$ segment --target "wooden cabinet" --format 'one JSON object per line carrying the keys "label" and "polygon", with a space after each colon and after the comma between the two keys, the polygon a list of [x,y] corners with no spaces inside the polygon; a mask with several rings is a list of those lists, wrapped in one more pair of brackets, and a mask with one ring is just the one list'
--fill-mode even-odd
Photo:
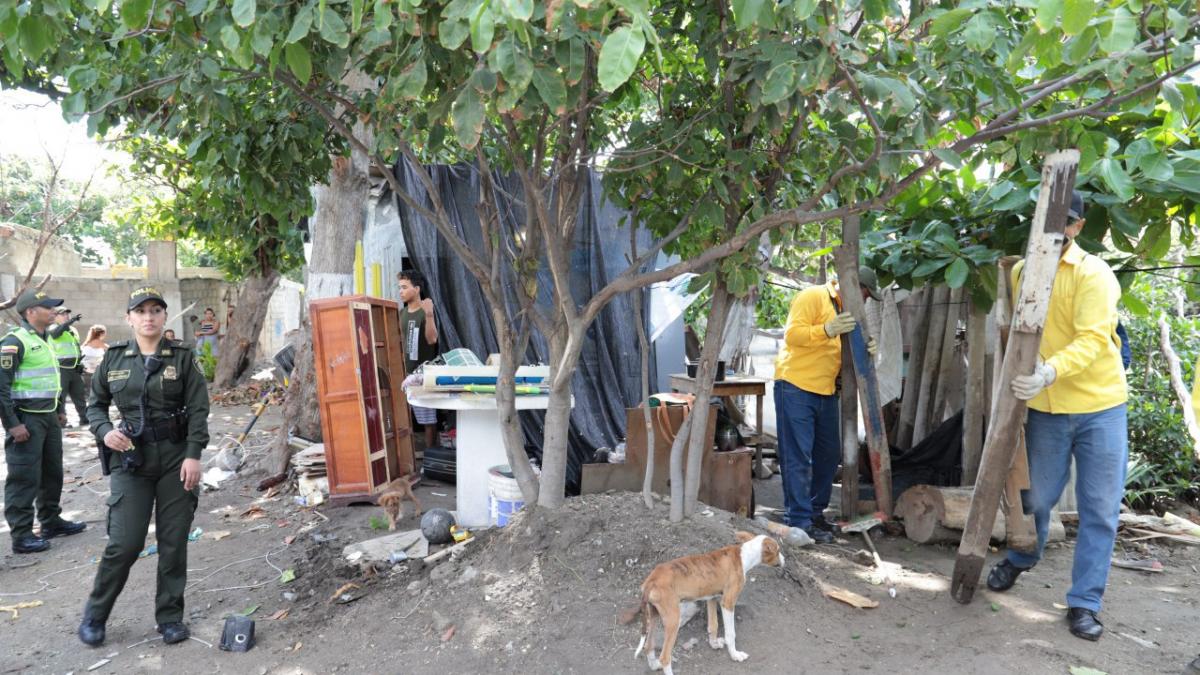
{"label": "wooden cabinet", "polygon": [[401,387],[405,374],[400,339],[398,307],[394,302],[361,295],[316,300],[309,304],[318,397],[325,448],[331,504],[341,505],[357,502],[374,502],[376,497],[391,481],[420,470],[415,464],[408,404]]}

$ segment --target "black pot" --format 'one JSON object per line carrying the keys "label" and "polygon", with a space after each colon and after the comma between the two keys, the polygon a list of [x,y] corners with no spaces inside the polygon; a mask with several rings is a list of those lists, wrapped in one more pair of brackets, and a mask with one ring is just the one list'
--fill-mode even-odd
{"label": "black pot", "polygon": [[[714,379],[715,382],[720,382],[725,380],[726,372],[726,362],[720,359],[717,363],[716,375]],[[698,362],[690,362],[685,362],[687,376],[694,379],[696,377],[698,368]]]}

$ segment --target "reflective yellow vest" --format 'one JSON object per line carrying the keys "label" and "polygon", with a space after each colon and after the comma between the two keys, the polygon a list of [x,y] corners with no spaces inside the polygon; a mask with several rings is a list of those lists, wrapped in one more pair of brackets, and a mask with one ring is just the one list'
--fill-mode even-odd
{"label": "reflective yellow vest", "polygon": [[81,357],[80,345],[74,334],[69,329],[64,331],[56,338],[49,340],[52,344],[57,358],[59,367],[65,370],[71,370],[76,368]]}
{"label": "reflective yellow vest", "polygon": [[[12,398],[19,409],[26,412],[54,412],[57,408],[57,400],[61,392],[59,372],[54,346],[33,332],[23,327],[16,327],[9,331],[9,335],[15,335],[23,344],[23,357],[14,376],[11,394]],[[36,409],[22,406],[22,402],[30,406],[33,400],[43,400],[48,402],[48,409]]]}

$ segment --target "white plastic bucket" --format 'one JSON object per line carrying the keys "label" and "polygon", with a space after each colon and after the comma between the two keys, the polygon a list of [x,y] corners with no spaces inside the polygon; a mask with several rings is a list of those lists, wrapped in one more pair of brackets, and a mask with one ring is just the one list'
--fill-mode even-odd
{"label": "white plastic bucket", "polygon": [[490,519],[493,525],[501,527],[506,526],[511,518],[524,507],[524,499],[517,480],[508,476],[511,471],[509,465],[498,465],[490,468],[488,478]]}

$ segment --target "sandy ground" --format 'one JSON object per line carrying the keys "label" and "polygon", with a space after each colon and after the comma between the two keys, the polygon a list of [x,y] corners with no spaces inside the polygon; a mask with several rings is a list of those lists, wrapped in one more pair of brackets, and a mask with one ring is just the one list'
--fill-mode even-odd
{"label": "sandy ground", "polygon": [[[206,534],[190,546],[188,619],[197,640],[165,647],[153,629],[154,556],[138,562],[108,624],[108,643],[97,649],[85,648],[74,635],[104,541],[103,523],[105,490],[87,433],[68,433],[66,516],[89,521],[87,533],[55,541],[45,555],[13,556],[4,530],[0,552],[0,605],[41,600],[14,619],[0,611],[0,673],[81,673],[106,658],[94,672],[261,673],[648,673],[646,662],[632,658],[641,626],[617,624],[617,615],[634,604],[640,582],[659,561],[732,543],[734,530],[753,524],[716,510],[672,526],[661,502],[649,513],[635,494],[594,495],[572,500],[560,512],[526,515],[504,530],[482,532],[459,558],[430,567],[406,562],[365,573],[340,559],[343,545],[383,534],[370,526],[375,507],[301,509],[286,492],[264,502],[253,487],[264,474],[253,467],[202,499],[195,524]],[[737,610],[738,648],[751,656],[740,664],[707,647],[703,615],[683,627],[675,653],[675,673],[848,673],[875,672],[1068,673],[1072,667],[1088,667],[1109,673],[1177,673],[1200,652],[1200,551],[1184,546],[1130,547],[1127,553],[1161,559],[1167,570],[1157,575],[1113,568],[1103,617],[1108,633],[1096,644],[1069,635],[1060,608],[1070,575],[1071,543],[1059,545],[1007,595],[980,591],[971,605],[958,605],[948,595],[953,548],[916,546],[902,537],[882,537],[876,541],[883,560],[900,565],[885,573],[852,561],[862,538],[843,537],[836,545],[799,549],[785,547],[787,569],[759,568],[751,573]],[[224,616],[253,609],[258,645],[246,654],[217,650]],[[245,424],[248,407],[214,408],[213,445]],[[428,480],[416,488],[425,508],[453,505],[453,488]],[[878,608],[859,610],[823,596],[823,589],[845,588],[879,602]],[[761,505],[779,505],[777,477],[755,483]],[[280,419],[270,410],[247,446],[263,445]],[[294,571],[295,581],[280,582],[285,570]],[[331,601],[340,586],[357,584]],[[400,527],[416,527],[411,516]]]}

